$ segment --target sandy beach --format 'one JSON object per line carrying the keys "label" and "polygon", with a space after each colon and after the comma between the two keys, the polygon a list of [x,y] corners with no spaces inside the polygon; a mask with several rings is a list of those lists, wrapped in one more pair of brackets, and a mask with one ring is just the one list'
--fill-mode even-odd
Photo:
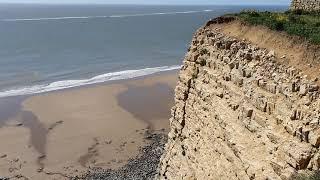
{"label": "sandy beach", "polygon": [[8,114],[0,114],[0,142],[1,146],[0,157],[0,177],[9,177],[35,179],[67,179],[84,173],[90,168],[117,169],[126,164],[130,158],[136,157],[139,152],[139,148],[145,146],[148,142],[144,137],[147,130],[166,133],[169,127],[170,110],[173,104],[173,95],[175,84],[177,80],[177,72],[173,71],[131,80],[118,81],[104,84],[48,93],[29,97],[19,101],[18,100],[8,103],[4,102],[0,103],[1,107],[5,107],[10,110]]}

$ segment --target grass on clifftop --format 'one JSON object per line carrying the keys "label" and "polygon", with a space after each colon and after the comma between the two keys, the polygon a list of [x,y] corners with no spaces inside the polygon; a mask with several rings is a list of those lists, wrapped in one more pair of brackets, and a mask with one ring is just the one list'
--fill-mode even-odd
{"label": "grass on clifftop", "polygon": [[249,11],[243,11],[238,14],[234,15],[242,20],[251,24],[256,25],[263,25],[273,30],[284,31],[291,35],[295,35],[303,37],[315,44],[320,44],[320,12],[288,11],[284,13],[265,12]]}

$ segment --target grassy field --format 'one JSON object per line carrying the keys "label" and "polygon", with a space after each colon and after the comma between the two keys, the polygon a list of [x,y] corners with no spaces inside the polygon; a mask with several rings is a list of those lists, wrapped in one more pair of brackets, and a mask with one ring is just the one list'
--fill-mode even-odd
{"label": "grassy field", "polygon": [[256,25],[263,25],[268,27],[271,29],[279,31],[284,31],[291,35],[297,35],[305,38],[311,42],[315,44],[320,44],[320,12],[305,12],[299,11],[291,12],[293,11],[288,11],[284,13],[263,12],[251,11],[242,11],[241,13],[233,15],[251,24]]}

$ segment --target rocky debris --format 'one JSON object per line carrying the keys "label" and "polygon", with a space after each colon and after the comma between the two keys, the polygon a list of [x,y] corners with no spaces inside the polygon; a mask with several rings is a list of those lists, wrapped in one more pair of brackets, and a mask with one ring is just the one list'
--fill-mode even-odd
{"label": "rocky debris", "polygon": [[63,121],[58,121],[54,123],[48,128],[49,131],[54,129],[55,128],[59,125],[63,123]]}
{"label": "rocky debris", "polygon": [[43,169],[45,169],[41,167],[37,169],[38,174],[39,173],[43,172]]}
{"label": "rocky debris", "polygon": [[111,144],[112,142],[112,140],[108,140],[110,141],[105,141],[105,144]]}
{"label": "rocky debris", "polygon": [[83,179],[90,180],[104,180],[109,179],[116,180],[120,180],[127,179],[125,180],[148,179],[154,179],[155,175],[156,175],[159,162],[160,158],[163,153],[165,144],[167,140],[167,136],[162,133],[154,133],[146,132],[145,138],[150,141],[148,145],[140,149],[140,154],[136,158],[130,159],[126,165],[116,170],[109,169],[93,168],[89,170],[86,174],[80,177],[74,177],[70,179],[77,180]]}
{"label": "rocky debris", "polygon": [[292,10],[298,10],[315,11],[319,11],[320,9],[320,1],[316,0],[292,0],[291,7]]}
{"label": "rocky debris", "polygon": [[0,156],[0,159],[8,157],[7,156],[7,154],[4,154]]}
{"label": "rocky debris", "polygon": [[46,157],[46,155],[41,155],[37,158],[40,159],[45,159]]}
{"label": "rocky debris", "polygon": [[14,125],[17,127],[23,126],[23,123],[18,123]]}
{"label": "rocky debris", "polygon": [[320,129],[319,125],[320,117],[320,93],[317,81],[310,79],[294,67],[282,64],[283,60],[277,58],[275,51],[261,48],[245,40],[236,39],[223,34],[220,30],[211,25],[217,23],[221,23],[225,20],[219,18],[209,22],[206,26],[198,30],[193,39],[179,75],[179,79],[175,92],[175,105],[172,109],[171,130],[165,152],[161,159],[159,171],[157,178],[162,179],[219,179],[288,179],[294,174],[299,172],[319,169],[320,165]]}

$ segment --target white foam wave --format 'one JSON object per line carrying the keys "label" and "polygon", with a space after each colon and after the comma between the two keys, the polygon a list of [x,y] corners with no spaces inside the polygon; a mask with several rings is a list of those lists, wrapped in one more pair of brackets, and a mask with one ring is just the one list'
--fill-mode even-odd
{"label": "white foam wave", "polygon": [[94,77],[89,79],[77,80],[69,80],[59,81],[44,85],[38,85],[16,89],[0,92],[0,98],[7,97],[36,94],[48,92],[65,89],[70,88],[77,87],[99,83],[115,80],[119,80],[128,79],[139,77],[156,73],[179,69],[182,67],[180,66],[177,65],[173,66],[165,66],[159,67],[149,68],[134,70],[128,70],[117,72],[108,73],[100,75]]}
{"label": "white foam wave", "polygon": [[104,16],[83,16],[71,17],[73,16],[67,17],[54,17],[36,18],[27,18],[9,19],[1,19],[1,21],[7,21],[11,22],[18,21],[40,21],[55,20],[59,20],[78,19],[89,19],[108,18],[119,18],[134,17],[145,16],[164,15],[183,14],[202,13],[212,12],[214,10],[202,10],[200,11],[191,11],[173,12],[161,12],[157,13],[133,14],[118,15]]}

